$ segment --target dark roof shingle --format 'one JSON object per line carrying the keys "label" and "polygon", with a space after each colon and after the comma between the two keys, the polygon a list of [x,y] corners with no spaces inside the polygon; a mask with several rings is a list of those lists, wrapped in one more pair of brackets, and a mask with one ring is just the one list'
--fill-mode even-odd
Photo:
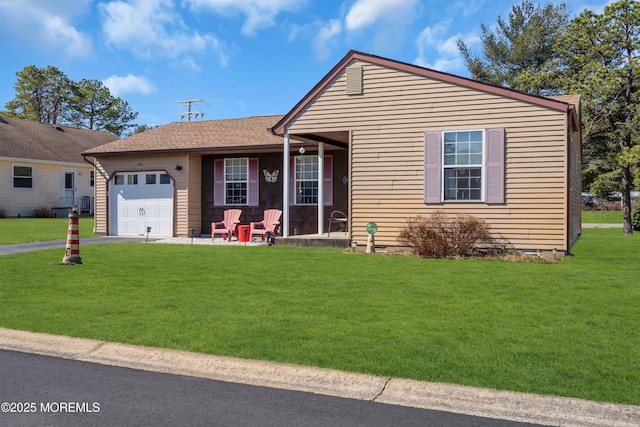
{"label": "dark roof shingle", "polygon": [[4,116],[0,114],[0,157],[78,163],[83,161],[82,152],[117,139],[115,135],[105,132],[44,123]]}

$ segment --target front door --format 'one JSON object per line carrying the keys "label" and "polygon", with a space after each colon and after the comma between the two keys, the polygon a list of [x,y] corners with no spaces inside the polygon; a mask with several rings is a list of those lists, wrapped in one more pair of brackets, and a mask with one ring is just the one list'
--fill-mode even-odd
{"label": "front door", "polygon": [[76,196],[75,171],[64,171],[64,183],[63,206],[66,207],[70,207],[74,205],[75,197]]}

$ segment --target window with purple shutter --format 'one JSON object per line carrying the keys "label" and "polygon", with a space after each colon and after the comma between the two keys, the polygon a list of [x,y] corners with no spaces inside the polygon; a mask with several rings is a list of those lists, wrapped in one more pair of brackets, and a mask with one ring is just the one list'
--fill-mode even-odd
{"label": "window with purple shutter", "polygon": [[505,129],[448,131],[431,131],[425,132],[424,169],[424,202],[430,204],[455,201],[484,201],[488,203],[504,203],[505,197]]}
{"label": "window with purple shutter", "polygon": [[[297,155],[290,158],[291,176],[289,183],[290,193],[289,205],[317,205],[318,201],[318,160],[317,155]],[[327,153],[324,157],[323,183],[324,185],[324,206],[333,206],[333,156]]]}
{"label": "window with purple shutter", "polygon": [[259,158],[228,158],[214,160],[214,206],[259,206]]}

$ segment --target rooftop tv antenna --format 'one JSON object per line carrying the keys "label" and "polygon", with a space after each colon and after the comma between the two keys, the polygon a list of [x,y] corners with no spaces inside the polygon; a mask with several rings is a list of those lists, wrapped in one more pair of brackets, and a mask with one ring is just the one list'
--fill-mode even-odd
{"label": "rooftop tv antenna", "polygon": [[204,117],[204,112],[200,111],[191,111],[192,104],[201,103],[201,102],[207,104],[201,99],[192,99],[190,100],[178,101],[178,104],[187,105],[188,112],[183,112],[176,114],[182,118],[183,120],[186,116],[189,122],[191,118],[192,114],[196,118],[200,117]]}

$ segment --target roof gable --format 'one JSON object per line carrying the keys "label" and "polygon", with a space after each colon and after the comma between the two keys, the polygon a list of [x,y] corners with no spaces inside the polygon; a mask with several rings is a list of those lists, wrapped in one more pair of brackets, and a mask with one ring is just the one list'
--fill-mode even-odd
{"label": "roof gable", "polygon": [[83,159],[81,152],[117,139],[117,137],[109,133],[105,132],[44,123],[0,115],[0,157],[60,162],[82,163]]}
{"label": "roof gable", "polygon": [[559,100],[525,93],[459,76],[426,68],[369,54],[352,50],[330,70],[328,74],[309,91],[272,129],[274,135],[284,135],[286,126],[292,121],[346,68],[355,60],[366,62],[414,74],[464,87],[486,92],[501,96],[518,100],[560,111],[568,111],[574,108],[566,99]]}
{"label": "roof gable", "polygon": [[282,145],[282,140],[268,132],[273,123],[281,119],[283,115],[260,116],[232,119],[180,122],[175,122],[145,131],[141,133],[88,150],[83,154],[95,156],[106,155],[175,152],[206,152],[220,149],[263,148],[278,147]]}

